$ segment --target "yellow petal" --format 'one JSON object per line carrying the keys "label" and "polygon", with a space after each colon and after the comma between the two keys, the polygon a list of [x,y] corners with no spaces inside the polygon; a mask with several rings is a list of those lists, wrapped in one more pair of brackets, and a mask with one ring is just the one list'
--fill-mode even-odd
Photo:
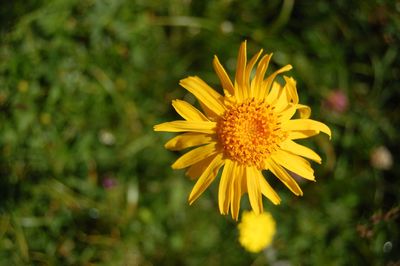
{"label": "yellow petal", "polygon": [[285,88],[286,86],[287,90],[288,101],[293,103],[294,104],[298,104],[299,100],[296,85],[296,81],[291,77],[284,76],[284,79],[286,83]]}
{"label": "yellow petal", "polygon": [[[274,82],[270,91],[268,95],[265,99],[266,102],[271,104],[275,102],[277,99],[279,95],[280,90],[281,92],[282,87],[278,82]],[[264,84],[263,87],[265,87]]]}
{"label": "yellow petal", "polygon": [[270,60],[272,56],[272,53],[268,55],[264,55],[262,59],[260,61],[257,67],[256,73],[251,85],[252,91],[254,91],[254,97],[257,99],[263,99],[265,86],[264,88],[263,83],[264,76],[268,68]]}
{"label": "yellow petal", "polygon": [[173,99],[172,104],[174,108],[180,116],[186,120],[197,121],[209,121],[206,116],[193,106],[185,101],[179,100],[174,100]]}
{"label": "yellow petal", "polygon": [[276,205],[280,204],[281,199],[280,198],[278,194],[275,191],[269,184],[264,177],[260,171],[259,176],[261,189],[261,193],[269,199],[272,203]]}
{"label": "yellow petal", "polygon": [[311,130],[301,130],[297,131],[289,131],[288,134],[288,139],[294,140],[297,139],[302,139],[311,137],[319,134],[320,133],[319,131]]}
{"label": "yellow petal", "polygon": [[196,148],[186,153],[180,157],[172,164],[172,168],[175,169],[182,169],[201,161],[206,158],[216,153],[216,143],[210,143],[210,144]]}
{"label": "yellow petal", "polygon": [[266,164],[266,168],[268,168],[272,173],[296,195],[299,196],[299,195],[303,195],[303,193],[299,186],[293,178],[293,177],[289,175],[285,169],[284,169],[272,159],[271,158],[267,160]]}
{"label": "yellow petal", "polygon": [[284,167],[288,170],[292,172],[297,174],[302,177],[309,180],[315,181],[314,172],[312,168],[310,167],[310,163],[306,160],[297,155],[295,155],[289,152],[282,150],[276,150],[271,156],[275,162],[276,162]]}
{"label": "yellow petal", "polygon": [[263,211],[262,194],[261,196],[260,182],[258,174],[253,172],[259,172],[259,170],[253,167],[247,167],[245,168],[247,184],[247,188],[249,196],[250,204],[253,210],[257,215],[262,213]]}
{"label": "yellow petal", "polygon": [[242,194],[243,186],[242,181],[244,178],[244,171],[243,167],[235,163],[233,169],[233,174],[234,178],[231,183],[231,214],[233,219],[238,220],[239,211],[240,207],[240,203]]}
{"label": "yellow petal", "polygon": [[249,62],[246,67],[245,77],[245,81],[248,82],[250,80],[250,76],[253,68],[259,57],[262,54],[263,50],[262,48],[258,53],[253,56]]}
{"label": "yellow petal", "polygon": [[175,132],[194,132],[210,134],[215,134],[216,124],[216,122],[192,121],[183,121],[179,120],[177,121],[167,122],[159,124],[154,126],[154,131]]}
{"label": "yellow petal", "polygon": [[245,81],[247,85],[247,88],[251,88],[250,90],[249,97],[254,97],[254,93],[250,83],[251,73],[256,62],[261,54],[262,54],[263,50],[262,48],[258,53],[253,56],[250,61],[246,67],[245,77]]}
{"label": "yellow petal", "polygon": [[222,101],[223,96],[221,95],[209,86],[202,80],[198,77],[189,77],[180,81],[180,85],[186,89],[190,92],[200,101],[204,104],[216,114],[220,116],[225,112],[225,107]]}
{"label": "yellow petal", "polygon": [[287,88],[285,85],[281,91],[279,96],[277,100],[274,105],[275,106],[275,110],[276,112],[280,112],[288,108],[288,107],[290,103],[288,100],[287,92]]}
{"label": "yellow petal", "polygon": [[205,191],[215,178],[220,168],[224,164],[224,160],[222,158],[222,154],[217,154],[206,169],[205,170],[197,181],[192,190],[189,196],[188,200],[190,205]]}
{"label": "yellow petal", "polygon": [[199,178],[205,170],[209,165],[214,158],[214,156],[211,156],[199,162],[194,164],[189,167],[185,174],[191,178],[193,180]]}
{"label": "yellow petal", "polygon": [[233,163],[231,160],[227,159],[225,162],[224,168],[221,177],[219,186],[218,197],[219,209],[221,214],[227,214],[229,211],[230,202],[231,198],[231,183],[234,178],[235,178],[233,174]]}
{"label": "yellow petal", "polygon": [[297,104],[297,108],[300,114],[300,118],[305,119],[309,118],[311,114],[311,108],[309,106],[300,104]]}
{"label": "yellow petal", "polygon": [[297,131],[310,130],[321,132],[320,131],[326,134],[331,138],[331,132],[328,126],[318,121],[309,119],[294,119],[292,120],[286,121],[286,122],[282,124],[282,129],[288,131],[293,130]]}
{"label": "yellow petal", "polygon": [[279,113],[279,118],[281,123],[285,122],[286,121],[291,119],[296,112],[297,106],[292,104],[289,104],[288,107]]}
{"label": "yellow petal", "polygon": [[228,75],[223,67],[219,61],[217,56],[214,56],[213,65],[214,69],[218,76],[220,80],[222,86],[224,90],[224,94],[227,96],[230,96],[234,94],[234,87]]}
{"label": "yellow petal", "polygon": [[298,104],[289,104],[287,108],[281,111],[280,115],[279,113],[280,121],[282,123],[284,123],[292,118],[296,112],[296,110],[298,110],[300,114],[300,118],[305,119],[309,118],[311,114],[311,110],[309,106]]}
{"label": "yellow petal", "polygon": [[209,143],[214,141],[214,139],[212,135],[200,133],[186,133],[179,135],[171,139],[165,144],[165,148],[170,150],[174,150],[175,151],[185,149],[190,147],[197,146]]}
{"label": "yellow petal", "polygon": [[246,66],[247,56],[246,47],[247,41],[243,41],[240,47],[238,56],[237,61],[237,65],[235,79],[235,96],[238,100],[242,100],[243,98],[243,90],[245,87],[245,76]]}
{"label": "yellow petal", "polygon": [[292,77],[288,77],[284,76],[284,78],[286,82],[285,88],[287,91],[287,96],[288,102],[291,102],[296,105],[297,110],[298,109],[301,118],[309,118],[311,114],[311,108],[305,105],[299,104],[298,105],[299,100],[296,86],[296,82]]}
{"label": "yellow petal", "polygon": [[312,150],[289,139],[286,140],[280,144],[280,146],[282,149],[298,155],[312,160],[318,163],[321,163],[321,157],[316,153]]}
{"label": "yellow petal", "polygon": [[274,80],[278,74],[288,71],[292,69],[292,67],[291,65],[287,65],[279,69],[269,76],[265,81],[264,85],[263,86],[265,91],[264,96],[265,100],[269,94],[269,92],[270,88],[273,83]]}
{"label": "yellow petal", "polygon": [[217,121],[219,117],[220,116],[216,114],[203,103],[200,100],[199,103],[201,107],[201,108],[206,115],[210,121]]}

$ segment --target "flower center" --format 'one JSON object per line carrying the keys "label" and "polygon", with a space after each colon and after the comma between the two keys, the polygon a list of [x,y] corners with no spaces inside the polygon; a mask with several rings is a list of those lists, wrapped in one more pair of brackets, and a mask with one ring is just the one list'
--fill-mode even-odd
{"label": "flower center", "polygon": [[260,169],[265,169],[264,163],[270,154],[278,148],[280,142],[284,140],[285,134],[280,129],[280,124],[276,115],[273,107],[263,102],[259,102],[253,99],[251,99],[243,103],[230,105],[222,118],[218,121],[217,128],[218,137],[223,147],[225,156],[246,166],[254,166]]}

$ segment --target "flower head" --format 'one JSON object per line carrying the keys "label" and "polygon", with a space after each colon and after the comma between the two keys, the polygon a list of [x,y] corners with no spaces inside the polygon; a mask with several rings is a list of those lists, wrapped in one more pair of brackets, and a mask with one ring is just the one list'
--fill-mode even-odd
{"label": "flower head", "polygon": [[258,215],[253,212],[244,211],[242,215],[242,220],[238,226],[239,232],[239,241],[242,246],[248,251],[256,253],[262,250],[271,244],[276,231],[276,225],[275,221],[270,213],[262,213]]}
{"label": "flower head", "polygon": [[[197,76],[188,77],[180,81],[180,85],[193,94],[199,101],[204,113],[185,101],[175,100],[171,103],[179,115],[184,119],[160,124],[154,127],[154,131],[185,132],[169,140],[164,147],[171,150],[179,150],[199,146],[184,154],[173,163],[172,168],[177,169],[188,168],[187,175],[197,180],[189,196],[189,204],[193,203],[213,181],[221,168],[223,168],[219,186],[218,199],[220,212],[227,215],[230,209],[233,218],[237,220],[241,198],[244,193],[248,193],[251,207],[257,215],[263,212],[262,194],[275,204],[280,204],[280,198],[262,174],[262,170],[269,170],[276,176],[296,195],[303,195],[300,187],[288,172],[288,170],[308,180],[315,180],[313,170],[306,158],[320,163],[321,159],[315,152],[308,148],[298,144],[293,140],[311,137],[322,132],[331,135],[330,129],[323,123],[309,119],[311,111],[309,107],[299,103],[295,79],[283,76],[285,82],[283,86],[274,81],[276,76],[291,69],[291,65],[286,65],[264,79],[272,54],[264,55],[259,61],[253,78],[249,77],[263,51],[258,52],[247,63],[246,42],[243,42],[239,51],[236,74],[233,84],[216,56],[213,62],[214,68],[221,82],[224,94],[222,95],[213,89]],[[291,119],[297,111],[301,116],[297,119]]]}

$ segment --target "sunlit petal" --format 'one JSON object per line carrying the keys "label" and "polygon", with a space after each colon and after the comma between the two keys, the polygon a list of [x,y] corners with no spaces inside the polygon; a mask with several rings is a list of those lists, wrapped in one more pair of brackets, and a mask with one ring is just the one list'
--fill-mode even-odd
{"label": "sunlit petal", "polygon": [[215,141],[211,134],[195,133],[185,133],[180,135],[179,135],[171,139],[165,144],[165,148],[169,149],[170,150],[182,150],[187,148],[201,145],[210,143],[211,142]]}
{"label": "sunlit petal", "polygon": [[205,191],[215,178],[218,173],[219,169],[223,166],[224,162],[224,161],[221,154],[217,154],[206,169],[205,170],[197,181],[190,194],[188,200],[190,205]]}
{"label": "sunlit petal", "polygon": [[245,169],[247,184],[247,188],[249,196],[250,203],[253,210],[256,214],[260,214],[263,210],[263,207],[261,193],[261,189],[260,182],[258,174],[259,170],[253,167],[246,167]]}
{"label": "sunlit petal", "polygon": [[305,131],[305,130],[309,131],[311,130],[325,133],[326,134],[330,137],[331,137],[331,132],[328,126],[318,121],[313,120],[309,119],[294,119],[292,120],[286,121],[286,122],[282,124],[282,129],[288,131],[293,131],[291,130],[300,131],[298,130]]}
{"label": "sunlit petal", "polygon": [[257,67],[256,74],[252,82],[251,87],[252,91],[254,92],[253,95],[256,99],[263,99],[265,91],[264,92],[265,88],[266,87],[262,86],[264,78],[264,76],[268,68],[270,60],[272,56],[272,53],[268,55],[264,55],[262,59],[260,61]]}
{"label": "sunlit petal", "polygon": [[298,156],[286,151],[282,150],[278,150],[270,157],[276,162],[277,162],[284,167],[290,171],[297,174],[302,177],[307,179],[313,181],[315,180],[314,173],[313,169],[311,168],[310,163],[306,160]]}
{"label": "sunlit petal", "polygon": [[312,150],[289,139],[288,139],[283,142],[280,145],[283,150],[299,155],[312,160],[318,163],[321,163],[321,157],[316,153]]}
{"label": "sunlit petal", "polygon": [[231,160],[226,160],[220,181],[218,195],[219,209],[222,215],[223,214],[228,214],[231,198],[231,194],[232,192],[231,188],[231,184],[235,178],[234,173],[234,164]]}
{"label": "sunlit petal", "polygon": [[175,169],[182,169],[194,164],[216,153],[217,152],[215,143],[210,143],[210,144],[196,148],[186,153],[179,158],[172,164],[172,168]]}
{"label": "sunlit petal", "polygon": [[234,168],[233,170],[235,178],[232,180],[231,185],[231,214],[233,219],[237,220],[238,218],[240,206],[241,197],[243,192],[242,180],[245,178],[244,167],[240,166],[241,165],[234,164]]}
{"label": "sunlit petal", "polygon": [[274,80],[278,74],[280,74],[284,72],[286,72],[292,69],[292,67],[291,65],[287,65],[279,69],[269,76],[266,80],[264,85],[263,85],[265,89],[264,92],[264,98],[266,98],[268,96],[270,88],[274,81]]}
{"label": "sunlit petal", "polygon": [[272,159],[268,159],[266,163],[266,168],[268,168],[275,176],[279,178],[281,182],[287,186],[295,195],[303,195],[303,193],[299,186],[293,178],[293,177],[289,175],[285,169],[284,169]]}
{"label": "sunlit petal", "polygon": [[197,99],[203,103],[217,115],[222,115],[225,111],[225,107],[222,101],[223,97],[204,82],[204,81],[197,77],[189,77],[180,81],[180,85],[186,89],[194,95]]}
{"label": "sunlit petal", "polygon": [[219,61],[218,57],[216,56],[215,56],[213,61],[213,65],[214,69],[218,76],[221,82],[221,84],[224,90],[224,94],[227,96],[230,96],[234,94],[234,87],[228,75],[223,67]]}
{"label": "sunlit petal", "polygon": [[235,95],[236,99],[241,100],[245,99],[244,98],[244,89],[246,85],[245,82],[245,77],[247,58],[247,54],[246,49],[247,43],[245,40],[241,45],[239,49],[239,52],[237,60],[237,65],[235,79]]}
{"label": "sunlit petal", "polygon": [[173,100],[172,103],[173,106],[179,115],[186,120],[193,121],[209,121],[209,119],[197,109],[193,106],[185,101],[179,100]]}
{"label": "sunlit petal", "polygon": [[174,132],[194,132],[210,134],[215,134],[216,124],[215,122],[206,122],[200,121],[202,122],[192,121],[177,121],[167,122],[153,126],[155,131]]}

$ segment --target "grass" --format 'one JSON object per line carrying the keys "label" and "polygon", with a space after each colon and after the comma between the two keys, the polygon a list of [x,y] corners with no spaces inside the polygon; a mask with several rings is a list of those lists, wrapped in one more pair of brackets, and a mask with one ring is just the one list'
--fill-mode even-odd
{"label": "grass", "polygon": [[[399,65],[400,21],[399,4],[394,1],[275,1],[129,1],[55,1],[14,1],[1,7],[0,80],[0,265],[262,265],[283,262],[295,265],[395,265],[399,263],[399,168],[398,163],[400,111],[399,106],[400,69]],[[180,78],[197,74],[216,88],[220,88],[211,63],[215,53],[233,77],[238,44],[244,39],[248,39],[248,49],[251,54],[261,49],[274,53],[272,69],[290,63],[295,68],[289,73],[297,79],[301,102],[313,107],[312,117],[328,124],[333,131],[332,142],[323,136],[307,143],[322,155],[323,165],[315,165],[317,181],[301,183],[305,196],[298,198],[267,174],[283,201],[279,207],[264,203],[277,222],[277,236],[267,253],[249,254],[238,244],[236,222],[218,213],[216,183],[190,208],[186,201],[193,183],[180,171],[173,171],[169,166],[180,154],[164,150],[163,144],[173,134],[154,134],[152,125],[177,118],[170,104],[172,99],[195,100],[178,85]],[[371,163],[371,157],[380,145],[392,152],[393,164],[385,170],[376,160]],[[336,91],[342,92],[348,100],[347,109],[338,111],[326,103]],[[242,208],[250,207],[246,197]]]}

